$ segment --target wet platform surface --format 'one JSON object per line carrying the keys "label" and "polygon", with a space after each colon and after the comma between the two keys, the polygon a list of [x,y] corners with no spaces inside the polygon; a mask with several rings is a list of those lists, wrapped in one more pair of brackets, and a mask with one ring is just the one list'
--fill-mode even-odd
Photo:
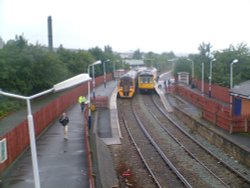
{"label": "wet platform surface", "polygon": [[[68,137],[68,141],[64,141],[63,128],[56,120],[52,125],[37,141],[37,150],[39,171],[41,188],[78,188],[89,187],[88,175],[87,170],[87,165],[84,141],[84,125],[83,127],[84,120],[83,115],[78,105],[76,105],[66,111],[70,119]],[[0,188],[35,188],[34,181],[30,150],[27,150],[24,154],[1,179]]]}

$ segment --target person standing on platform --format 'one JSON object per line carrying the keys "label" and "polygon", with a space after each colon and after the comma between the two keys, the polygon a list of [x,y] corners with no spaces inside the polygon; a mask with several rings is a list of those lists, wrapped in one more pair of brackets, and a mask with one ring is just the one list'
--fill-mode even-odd
{"label": "person standing on platform", "polygon": [[84,102],[84,98],[86,97],[80,96],[79,95],[78,102],[80,105],[81,110],[83,113],[85,104]]}
{"label": "person standing on platform", "polygon": [[83,103],[82,101],[83,110],[81,111],[84,111],[86,102],[87,102],[87,100],[85,96],[83,96]]}
{"label": "person standing on platform", "polygon": [[66,140],[67,142],[68,138],[68,127],[69,119],[66,113],[64,113],[66,112],[62,113],[61,118],[60,116],[59,121],[64,128],[64,140]]}

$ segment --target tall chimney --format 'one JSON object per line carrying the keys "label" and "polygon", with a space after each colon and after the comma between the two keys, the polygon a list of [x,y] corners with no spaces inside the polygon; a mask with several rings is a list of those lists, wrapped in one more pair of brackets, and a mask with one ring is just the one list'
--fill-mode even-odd
{"label": "tall chimney", "polygon": [[52,20],[51,16],[48,16],[48,46],[51,51],[53,50],[53,42],[52,27]]}

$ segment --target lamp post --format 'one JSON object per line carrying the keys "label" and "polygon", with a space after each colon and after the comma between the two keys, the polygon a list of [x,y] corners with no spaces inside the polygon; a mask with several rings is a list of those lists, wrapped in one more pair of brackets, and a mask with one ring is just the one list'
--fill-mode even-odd
{"label": "lamp post", "polygon": [[210,60],[210,69],[209,82],[209,98],[211,98],[211,88],[212,74],[212,70],[213,64],[212,63],[217,60],[214,58]]}
{"label": "lamp post", "polygon": [[[92,74],[93,80],[92,78],[93,86],[93,97],[95,97],[95,85],[94,72],[95,74],[94,67],[96,65],[101,64],[101,63],[100,59],[99,61],[97,61],[89,65],[88,66],[88,74],[90,78],[90,68],[92,65]],[[88,102],[89,100],[88,105],[88,123],[90,129],[91,127],[91,106],[90,91],[90,81],[88,81]]]}
{"label": "lamp post", "polygon": [[194,64],[193,60],[192,60],[188,58],[187,60],[191,62],[192,63],[192,67],[191,72],[192,70],[191,75],[193,80],[194,76]]}
{"label": "lamp post", "polygon": [[52,92],[56,92],[81,83],[88,80],[89,76],[86,74],[81,74],[79,75],[59,83],[53,86],[53,88],[47,90],[29,97],[25,96],[18,95],[6,92],[0,90],[0,95],[8,96],[9,97],[21,99],[26,100],[27,104],[27,115],[28,125],[30,144],[32,161],[34,180],[35,188],[40,188],[40,181],[38,164],[37,157],[36,142],[35,138],[34,123],[31,106],[31,102],[29,102],[33,99],[49,93]]}
{"label": "lamp post", "polygon": [[104,86],[106,89],[106,63],[110,61],[109,59],[108,59],[104,61],[103,64],[104,80]]}
{"label": "lamp post", "polygon": [[230,89],[234,88],[233,87],[233,64],[237,63],[238,61],[238,59],[234,59],[231,63],[230,66]]}
{"label": "lamp post", "polygon": [[[233,87],[233,64],[237,63],[238,61],[238,59],[235,59],[231,62],[230,67],[230,89],[234,88]],[[231,116],[233,113],[232,109],[232,105],[233,99],[231,95],[230,96],[230,112]]]}
{"label": "lamp post", "polygon": [[204,96],[204,62],[202,62],[202,83],[201,88],[202,92],[202,96]]}
{"label": "lamp post", "polygon": [[175,63],[177,59],[171,59],[166,61],[171,62],[172,62],[172,72],[173,72],[175,67]]}

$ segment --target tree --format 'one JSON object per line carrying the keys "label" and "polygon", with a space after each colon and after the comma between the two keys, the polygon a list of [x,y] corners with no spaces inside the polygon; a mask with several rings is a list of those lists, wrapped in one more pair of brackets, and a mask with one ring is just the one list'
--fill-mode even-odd
{"label": "tree", "polygon": [[200,53],[198,54],[205,56],[206,56],[208,52],[210,54],[211,53],[212,45],[209,43],[202,42],[199,46],[198,49]]}
{"label": "tree", "polygon": [[55,83],[64,79],[68,77],[68,72],[66,68],[54,53],[50,53],[45,47],[38,45],[28,45],[27,41],[22,37],[16,37],[16,39],[7,42],[3,49],[1,49],[0,54],[2,60],[0,62],[3,68],[0,72],[0,84],[2,89],[15,93],[25,95],[31,95],[47,89],[51,87]]}
{"label": "tree", "polygon": [[104,53],[112,54],[113,52],[112,47],[111,47],[108,45],[104,47]]}
{"label": "tree", "polygon": [[139,59],[137,60],[142,59],[142,52],[141,54],[140,49],[137,49],[133,54],[133,59]]}
{"label": "tree", "polygon": [[232,45],[229,46],[229,48],[219,51],[215,52],[216,63],[213,70],[214,82],[222,86],[229,87],[230,87],[230,65],[234,59],[238,59],[239,62],[235,65],[233,66],[234,70],[234,76],[233,76],[235,85],[236,84],[238,84],[242,82],[250,79],[250,54],[249,49],[246,44],[242,43],[241,43],[236,46],[236,47]]}
{"label": "tree", "polygon": [[182,58],[178,58],[174,63],[175,63],[174,73],[173,71],[174,75],[177,75],[178,72],[187,72],[191,73],[191,67],[189,63],[185,57],[180,57]]}
{"label": "tree", "polygon": [[4,42],[2,38],[0,36],[0,49],[3,48],[4,44]]}

